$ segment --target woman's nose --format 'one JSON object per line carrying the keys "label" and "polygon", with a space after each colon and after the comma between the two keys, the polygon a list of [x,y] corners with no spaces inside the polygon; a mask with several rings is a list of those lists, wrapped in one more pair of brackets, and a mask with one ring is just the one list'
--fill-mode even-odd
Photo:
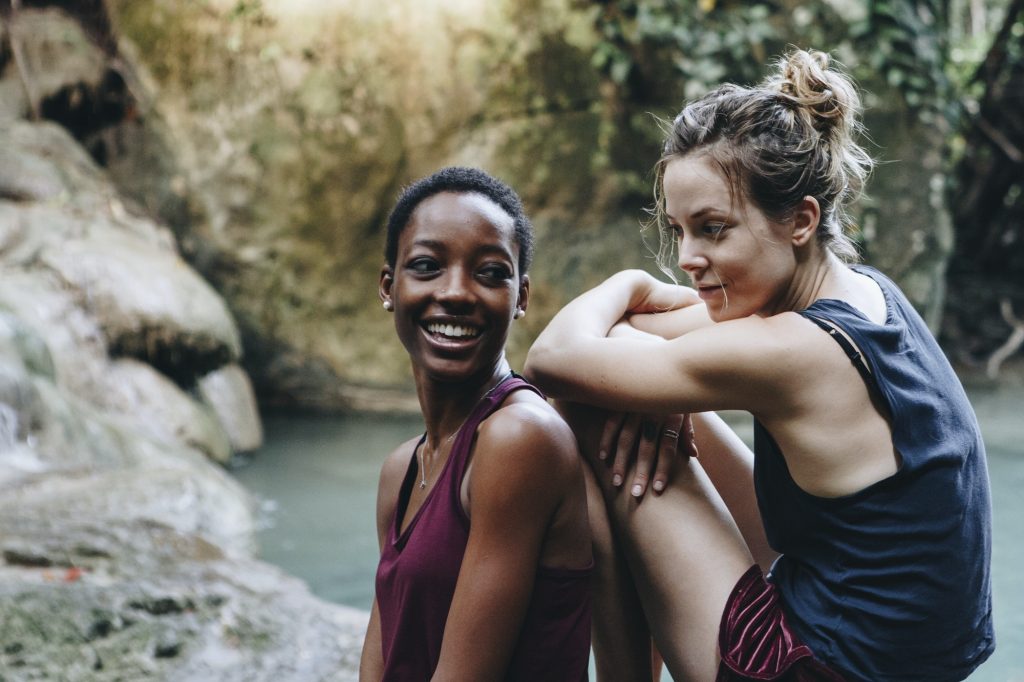
{"label": "woman's nose", "polygon": [[441,283],[436,297],[443,302],[455,303],[469,300],[471,296],[471,288],[467,279],[467,275],[458,268],[451,268]]}
{"label": "woman's nose", "polygon": [[678,264],[680,269],[688,274],[706,267],[707,267],[707,257],[693,244],[693,240],[682,239],[678,244]]}

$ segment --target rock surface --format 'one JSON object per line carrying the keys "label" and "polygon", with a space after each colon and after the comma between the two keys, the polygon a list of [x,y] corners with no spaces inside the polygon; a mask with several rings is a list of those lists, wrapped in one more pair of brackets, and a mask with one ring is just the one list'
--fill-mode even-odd
{"label": "rock surface", "polygon": [[[105,173],[61,126],[0,117],[0,678],[7,680],[354,680],[367,614],[316,599],[300,581],[254,559],[254,504],[245,490],[219,465],[236,450],[257,448],[263,435],[247,375],[236,363],[241,357],[240,334],[222,298],[180,257],[172,231],[148,216],[137,202],[123,198]],[[45,13],[70,32],[73,26]],[[0,82],[10,81],[8,63]],[[89,44],[69,37],[69,45]]]}
{"label": "rock surface", "polygon": [[332,680],[353,679],[367,614],[314,599],[302,583],[265,564],[225,550],[195,534],[179,532],[161,524],[137,519],[117,522],[49,521],[29,514],[5,514],[0,571],[0,629],[4,633],[0,661],[4,679],[129,680],[147,679],[175,681]]}
{"label": "rock surface", "polygon": [[211,407],[226,431],[231,449],[235,452],[247,452],[257,448],[263,443],[263,433],[257,405],[251,382],[248,376],[240,366],[233,364],[216,370],[202,377],[199,381],[198,388],[203,401]]}

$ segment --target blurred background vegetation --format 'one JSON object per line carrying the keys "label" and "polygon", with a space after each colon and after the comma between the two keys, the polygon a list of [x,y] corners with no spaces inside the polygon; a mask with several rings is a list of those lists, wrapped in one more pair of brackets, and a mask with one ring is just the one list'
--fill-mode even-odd
{"label": "blurred background vegetation", "polygon": [[[383,221],[400,186],[445,164],[480,165],[510,182],[523,195],[539,232],[533,307],[511,340],[514,363],[557,306],[614,269],[654,266],[638,229],[650,200],[650,169],[658,154],[662,120],[721,81],[756,82],[770,61],[792,45],[826,50],[851,71],[866,93],[867,146],[880,163],[858,212],[864,258],[898,280],[960,365],[997,374],[1024,339],[1024,241],[1022,235],[1024,164],[1024,0],[842,0],[747,2],[723,0],[458,0],[317,2],[313,0],[2,0],[0,17],[10,29],[15,14],[59,13],[82,29],[88,48],[58,35],[6,30],[0,62],[10,71],[20,60],[26,113],[59,122],[86,147],[131,203],[171,227],[183,255],[224,296],[241,332],[247,369],[263,405],[329,410],[401,407],[410,385],[404,355],[391,338],[390,322],[375,305]],[[87,70],[53,58],[54,50],[77,51],[101,65]]]}

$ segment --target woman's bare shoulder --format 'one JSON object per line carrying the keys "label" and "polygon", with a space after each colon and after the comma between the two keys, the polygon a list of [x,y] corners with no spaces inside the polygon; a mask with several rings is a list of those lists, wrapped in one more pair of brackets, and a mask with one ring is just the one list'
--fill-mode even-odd
{"label": "woman's bare shoulder", "polygon": [[548,402],[532,392],[520,391],[480,425],[474,457],[476,467],[488,460],[501,461],[501,466],[514,466],[536,471],[536,467],[543,467],[548,473],[563,472],[567,475],[575,475],[578,465],[577,445],[574,435],[566,422]]}

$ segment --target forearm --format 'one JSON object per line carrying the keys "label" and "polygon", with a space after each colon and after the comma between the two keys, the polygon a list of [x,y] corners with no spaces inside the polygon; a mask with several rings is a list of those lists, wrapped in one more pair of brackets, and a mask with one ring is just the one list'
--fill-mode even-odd
{"label": "forearm", "polygon": [[[472,593],[459,604],[453,603],[445,629],[445,633],[438,665],[432,677],[432,682],[457,682],[499,680],[505,677],[525,616],[532,590],[532,575],[537,569],[532,565],[526,573],[530,580],[522,580],[522,572],[514,570],[510,576],[506,571],[476,572]],[[469,608],[464,608],[468,602],[473,602]]]}
{"label": "forearm", "polygon": [[574,358],[587,343],[607,337],[612,329],[637,305],[643,300],[653,278],[641,271],[631,270],[617,273],[598,286],[582,294],[559,311],[536,340],[529,352],[524,368],[525,374],[544,388],[548,389],[564,380],[570,379],[574,368]]}
{"label": "forearm", "polygon": [[640,302],[654,280],[649,275],[638,270],[627,270],[616,273],[594,288],[578,296],[558,312],[538,338],[536,345],[560,345],[564,342],[586,337],[602,338]]}
{"label": "forearm", "polygon": [[616,327],[626,324],[638,331],[658,336],[664,339],[673,339],[690,332],[713,324],[703,303],[682,308],[661,312],[630,314],[621,322]]}

